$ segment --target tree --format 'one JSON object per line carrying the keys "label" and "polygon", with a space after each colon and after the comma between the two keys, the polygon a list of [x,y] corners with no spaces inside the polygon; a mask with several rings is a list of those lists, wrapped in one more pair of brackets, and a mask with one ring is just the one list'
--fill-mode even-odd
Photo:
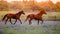
{"label": "tree", "polygon": [[4,10],[8,10],[8,3],[9,2],[2,0],[0,2],[0,11]]}
{"label": "tree", "polygon": [[56,11],[60,11],[60,2],[58,2],[54,5],[56,5]]}

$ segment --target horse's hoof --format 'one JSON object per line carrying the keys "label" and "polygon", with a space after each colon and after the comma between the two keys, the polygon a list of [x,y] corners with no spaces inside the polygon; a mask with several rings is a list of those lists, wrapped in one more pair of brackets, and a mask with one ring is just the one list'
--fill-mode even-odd
{"label": "horse's hoof", "polygon": [[12,25],[14,25],[13,23]]}
{"label": "horse's hoof", "polygon": [[15,25],[15,24],[16,23],[12,24]]}
{"label": "horse's hoof", "polygon": [[43,24],[42,22],[41,24]]}
{"label": "horse's hoof", "polygon": [[5,24],[6,24],[6,23],[5,22]]}
{"label": "horse's hoof", "polygon": [[39,25],[38,23],[37,25]]}
{"label": "horse's hoof", "polygon": [[22,23],[21,22],[21,24],[22,24]]}
{"label": "horse's hoof", "polygon": [[29,25],[31,25],[30,23]]}
{"label": "horse's hoof", "polygon": [[6,25],[6,24],[5,23],[5,25]]}

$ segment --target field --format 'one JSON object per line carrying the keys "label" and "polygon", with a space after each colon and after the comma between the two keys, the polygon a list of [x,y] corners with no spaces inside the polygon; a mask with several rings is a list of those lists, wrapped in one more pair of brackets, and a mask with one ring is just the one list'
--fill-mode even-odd
{"label": "field", "polygon": [[[21,19],[23,23],[24,24],[20,24],[19,21],[14,25],[12,24],[10,24],[9,20],[5,26],[4,22],[6,21],[1,22],[3,21],[1,21],[4,15],[8,13],[15,13],[17,12],[7,11],[9,12],[5,11],[7,12],[2,11],[1,13],[0,11],[0,34],[60,34],[60,23],[59,19],[60,21],[59,14],[60,16],[59,12],[52,12],[54,13],[50,12],[46,12],[49,14],[41,16],[43,17],[43,20],[45,20],[43,24],[42,24],[37,25],[37,20],[33,20],[31,25],[28,24],[28,20],[27,22],[24,22],[25,19],[27,15],[27,13],[30,14],[31,12],[28,13],[27,11],[26,15],[22,15],[21,18]],[[14,23],[14,20],[11,21]],[[33,13],[35,13],[34,11]],[[41,21],[39,22],[41,23]],[[48,21],[47,22],[47,20],[48,20]]]}
{"label": "field", "polygon": [[[42,17],[43,20],[51,20],[56,21],[60,21],[60,12],[47,12],[46,16],[45,13]],[[4,16],[6,14],[11,13],[15,14],[19,11],[15,12],[17,11],[1,11],[0,14],[0,21]],[[24,20],[27,16],[29,14],[34,13],[32,14],[37,14],[39,12],[37,11],[34,12],[30,11],[29,12],[27,11],[26,10],[25,15],[21,15],[21,19]]]}

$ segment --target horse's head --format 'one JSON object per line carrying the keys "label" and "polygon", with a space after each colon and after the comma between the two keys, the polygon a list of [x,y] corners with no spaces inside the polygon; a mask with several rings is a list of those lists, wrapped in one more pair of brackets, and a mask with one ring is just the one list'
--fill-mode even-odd
{"label": "horse's head", "polygon": [[44,14],[48,14],[44,11],[46,10],[41,10],[41,12],[39,13]]}
{"label": "horse's head", "polygon": [[20,13],[25,15],[24,11],[22,11],[24,10],[20,11]]}

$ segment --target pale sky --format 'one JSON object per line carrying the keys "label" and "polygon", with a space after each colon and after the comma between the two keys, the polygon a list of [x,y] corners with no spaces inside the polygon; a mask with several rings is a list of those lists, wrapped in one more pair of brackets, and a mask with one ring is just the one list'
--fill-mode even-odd
{"label": "pale sky", "polygon": [[[42,2],[47,1],[49,0],[47,0],[35,0],[35,1],[40,2],[44,1]],[[50,0],[54,2],[52,3],[60,2],[60,0]],[[8,2],[15,1],[23,1],[21,0],[7,0]],[[30,0],[28,0],[28,1],[29,1]]]}

